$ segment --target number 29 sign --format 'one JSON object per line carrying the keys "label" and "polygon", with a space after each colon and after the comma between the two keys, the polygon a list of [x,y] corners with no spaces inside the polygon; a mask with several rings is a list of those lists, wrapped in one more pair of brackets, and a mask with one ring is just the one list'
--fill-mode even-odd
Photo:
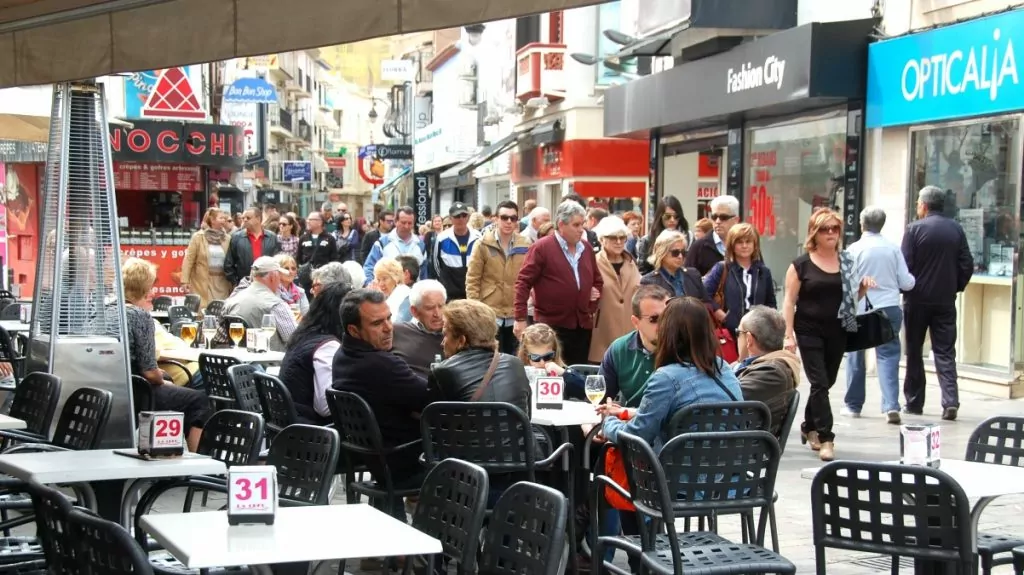
{"label": "number 29 sign", "polygon": [[184,414],[180,412],[158,412],[142,411],[139,416],[139,441],[138,450],[140,454],[152,456],[171,456],[182,455],[184,448]]}
{"label": "number 29 sign", "polygon": [[272,466],[235,466],[228,469],[228,520],[230,525],[249,524],[273,524],[277,506],[277,477],[276,468]]}

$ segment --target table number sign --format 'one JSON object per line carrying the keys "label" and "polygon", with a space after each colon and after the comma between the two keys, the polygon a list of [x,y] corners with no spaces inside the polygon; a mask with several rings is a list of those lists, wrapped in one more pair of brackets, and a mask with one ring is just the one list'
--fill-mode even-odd
{"label": "table number sign", "polygon": [[909,465],[923,465],[938,468],[940,464],[941,439],[940,426],[935,424],[912,425],[906,424],[901,426],[900,432],[901,463]]}
{"label": "table number sign", "polygon": [[228,469],[228,525],[253,524],[273,525],[278,502],[277,481],[277,472],[275,466],[235,466]]}
{"label": "table number sign", "polygon": [[535,386],[536,402],[537,409],[562,409],[563,404],[564,380],[560,377],[537,377]]}
{"label": "table number sign", "polygon": [[256,334],[257,330],[247,329],[245,337],[246,339],[246,351],[251,352],[256,352]]}
{"label": "table number sign", "polygon": [[140,455],[152,457],[171,456],[181,456],[184,451],[184,414],[180,412],[164,411],[157,412],[151,411],[144,411],[139,414],[139,434],[138,451]]}

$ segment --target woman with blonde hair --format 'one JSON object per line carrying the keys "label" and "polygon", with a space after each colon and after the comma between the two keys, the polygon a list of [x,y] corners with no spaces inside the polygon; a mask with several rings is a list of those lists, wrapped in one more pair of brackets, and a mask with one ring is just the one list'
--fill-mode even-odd
{"label": "woman with blonde hair", "polygon": [[714,310],[713,304],[696,269],[684,267],[684,263],[687,246],[687,237],[682,232],[674,230],[664,230],[655,240],[648,262],[654,269],[640,279],[640,285],[657,285],[662,287],[675,297],[690,296],[703,301],[710,311]]}
{"label": "woman with blonde hair", "polygon": [[474,212],[470,215],[468,223],[469,227],[473,229],[478,231],[482,230],[486,223],[486,220],[484,216],[481,212]]}
{"label": "woman with blonde hair", "polygon": [[281,286],[279,290],[280,297],[290,306],[297,306],[301,315],[305,315],[309,307],[309,302],[304,290],[299,287],[295,282],[298,271],[298,266],[296,260],[290,255],[282,253],[274,257],[281,268],[287,270],[287,274],[281,272]]}
{"label": "woman with blonde hair", "polygon": [[394,258],[386,257],[381,259],[374,265],[374,279],[369,286],[384,293],[387,299],[387,303],[395,320],[400,316],[402,304],[407,298],[410,292],[410,287],[404,284],[404,271],[402,265]]}
{"label": "woman with blonde hair", "polygon": [[843,223],[839,214],[827,208],[818,208],[810,215],[804,247],[807,252],[793,261],[786,274],[783,312],[786,322],[784,348],[792,352],[798,349],[811,388],[801,429],[801,441],[819,453],[821,461],[833,461],[834,455],[833,415],[828,394],[836,379],[846,346],[847,334],[857,330],[856,312],[858,302],[875,283],[871,277],[857,277],[853,259],[840,245]]}
{"label": "woman with blonde hair", "polygon": [[227,229],[230,225],[230,217],[228,213],[216,208],[209,208],[204,215],[202,229],[193,235],[186,250],[182,267],[181,283],[193,294],[199,295],[201,299],[201,306],[205,307],[210,301],[226,299],[231,293],[232,287],[224,272],[224,263],[230,239]]}
{"label": "woman with blonde hair", "polygon": [[[741,223],[733,226],[727,234],[725,240],[725,260],[714,265],[703,280],[705,288],[721,312],[723,319],[719,321],[743,347],[744,338],[737,338],[737,331],[741,319],[752,306],[762,305],[777,309],[777,302],[771,270],[764,263],[760,249],[759,235],[751,224]],[[738,349],[740,358],[745,356],[745,349]]]}
{"label": "woman with blonde hair", "polygon": [[622,218],[611,215],[604,218],[595,226],[594,231],[601,245],[601,249],[596,255],[597,266],[603,277],[604,287],[599,302],[588,358],[591,363],[600,364],[606,351],[613,341],[633,330],[631,319],[631,301],[640,284],[640,274],[633,257],[626,248],[630,230]]}

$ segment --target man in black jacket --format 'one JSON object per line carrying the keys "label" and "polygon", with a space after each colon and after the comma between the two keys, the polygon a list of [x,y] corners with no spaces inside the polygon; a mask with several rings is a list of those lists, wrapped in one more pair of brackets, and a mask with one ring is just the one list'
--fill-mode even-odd
{"label": "man in black jacket", "polygon": [[710,218],[714,224],[714,231],[703,238],[694,241],[687,251],[685,266],[695,268],[703,278],[717,263],[724,260],[725,250],[725,239],[732,226],[739,222],[739,201],[732,195],[723,195],[713,199],[710,204],[711,212]]}
{"label": "man in black jacket", "polygon": [[904,383],[905,413],[922,415],[925,399],[925,375],[923,361],[923,345],[926,332],[930,334],[934,362],[941,391],[942,419],[952,421],[956,419],[959,406],[955,352],[956,330],[956,293],[964,291],[973,274],[974,262],[964,231],[959,223],[945,215],[946,192],[935,186],[927,186],[919,192],[917,204],[918,220],[909,225],[902,241],[902,250],[909,270],[916,280],[915,287],[904,295],[904,319],[906,331],[907,368]]}
{"label": "man in black jacket", "polygon": [[243,212],[243,228],[232,234],[225,258],[224,267],[225,275],[232,285],[236,285],[244,278],[249,276],[253,261],[259,257],[276,255],[280,250],[276,234],[263,229],[261,209],[255,207],[251,207]]}
{"label": "man in black jacket", "polygon": [[307,232],[300,238],[297,262],[300,266],[307,263],[311,264],[312,269],[316,269],[336,259],[337,248],[335,238],[324,229],[324,220],[321,212],[315,211],[309,214],[306,220]]}
{"label": "man in black jacket", "polygon": [[362,240],[359,252],[357,259],[360,264],[364,264],[374,245],[378,241],[382,235],[388,234],[393,228],[395,224],[395,213],[390,210],[384,210],[379,214],[378,219],[377,226],[366,233]]}

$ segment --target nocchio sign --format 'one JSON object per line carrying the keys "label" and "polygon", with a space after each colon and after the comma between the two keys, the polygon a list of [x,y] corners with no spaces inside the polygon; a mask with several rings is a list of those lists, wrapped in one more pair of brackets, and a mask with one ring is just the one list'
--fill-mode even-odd
{"label": "nocchio sign", "polygon": [[414,205],[416,212],[416,222],[417,226],[429,223],[430,219],[430,205],[431,201],[428,175],[414,175]]}

